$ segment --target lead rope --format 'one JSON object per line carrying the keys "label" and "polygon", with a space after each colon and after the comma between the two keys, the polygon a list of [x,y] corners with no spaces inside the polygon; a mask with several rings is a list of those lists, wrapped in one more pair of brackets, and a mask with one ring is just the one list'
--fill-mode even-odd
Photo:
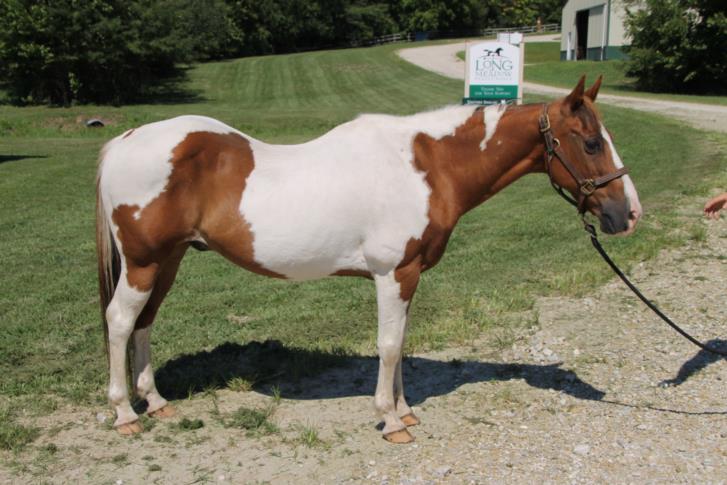
{"label": "lead rope", "polygon": [[592,244],[601,256],[616,274],[640,300],[666,323],[685,338],[695,345],[708,352],[722,356],[727,358],[727,352],[715,348],[707,345],[701,342],[689,334],[667,316],[651,301],[645,297],[612,260],[601,245],[598,239],[595,227],[586,221],[582,215],[585,230],[590,236]]}

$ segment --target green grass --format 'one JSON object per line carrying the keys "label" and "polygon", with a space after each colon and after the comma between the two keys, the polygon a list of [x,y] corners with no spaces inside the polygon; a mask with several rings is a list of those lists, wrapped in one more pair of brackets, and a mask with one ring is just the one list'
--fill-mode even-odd
{"label": "green grass", "polygon": [[[66,402],[105,407],[106,366],[98,311],[94,245],[94,192],[95,162],[99,148],[111,137],[139,124],[186,113],[214,116],[255,136],[271,142],[296,142],[312,138],[362,112],[412,113],[460,100],[461,82],[442,78],[401,61],[394,52],[400,45],[247,59],[200,65],[190,70],[190,87],[199,97],[190,103],[114,107],[80,106],[67,109],[0,106],[0,288],[0,319],[4,332],[0,344],[0,397],[9,401],[42,402],[38,395]],[[373,283],[358,278],[333,278],[311,283],[291,283],[260,277],[235,268],[216,254],[190,252],[182,265],[177,281],[159,314],[153,338],[153,357],[160,389],[176,399],[214,387],[246,387],[245,380],[268,389],[275,379],[297,379],[346,362],[346,355],[375,352],[376,310]],[[508,336],[501,326],[504,316],[530,307],[538,295],[587,293],[610,278],[609,270],[595,257],[572,209],[553,193],[544,176],[527,177],[463,218],[440,265],[424,275],[412,309],[407,352],[467,342],[484,332]],[[647,215],[640,230],[631,238],[605,241],[615,258],[626,265],[653,256],[661,247],[682,243],[688,236],[674,215],[679,196],[700,194],[726,180],[707,180],[726,166],[723,137],[705,134],[653,115],[604,107],[605,120],[638,187]],[[112,121],[106,129],[85,129],[79,121],[95,115]],[[266,348],[251,341],[278,340],[286,347]],[[572,86],[576,77],[562,81]]]}
{"label": "green grass", "polygon": [[585,73],[589,80],[595,80],[598,75],[603,75],[602,92],[612,94],[686,102],[727,105],[727,96],[704,96],[645,92],[636,90],[633,78],[626,77],[625,70],[625,62],[617,60],[603,62],[592,61],[564,62],[560,61],[548,62],[525,67],[525,77],[526,81],[566,88],[572,88],[574,84],[570,79],[576,79]]}
{"label": "green grass", "polygon": [[296,442],[300,444],[309,448],[324,447],[327,445],[320,437],[316,428],[309,424],[300,426],[299,433]]}
{"label": "green grass", "polygon": [[0,410],[0,450],[21,451],[30,443],[34,441],[40,434],[40,430],[35,427],[30,427],[17,423],[16,417],[7,408]]}
{"label": "green grass", "polygon": [[[572,88],[579,77],[585,73],[589,81],[595,80],[599,75],[603,75],[603,81],[601,92],[605,93],[677,101],[713,104],[727,105],[727,96],[704,96],[645,92],[637,91],[634,85],[634,79],[627,76],[625,72],[625,62],[620,60],[604,61],[589,61],[567,62],[560,61],[560,42],[539,42],[537,43],[527,43],[525,47],[525,81],[565,88]],[[460,51],[456,55],[464,61],[465,55],[464,51]]]}
{"label": "green grass", "polygon": [[174,426],[175,428],[183,431],[187,431],[200,429],[204,427],[204,422],[200,419],[190,419],[185,417],[178,422]]}
{"label": "green grass", "polygon": [[242,406],[225,418],[223,418],[223,426],[229,428],[236,428],[246,430],[248,436],[259,436],[272,434],[278,432],[277,426],[269,420],[273,413],[275,408],[271,406],[261,409],[249,408]]}

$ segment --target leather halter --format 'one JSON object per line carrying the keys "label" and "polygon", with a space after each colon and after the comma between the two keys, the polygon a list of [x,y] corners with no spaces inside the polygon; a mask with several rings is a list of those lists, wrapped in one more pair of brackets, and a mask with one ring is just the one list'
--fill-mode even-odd
{"label": "leather halter", "polygon": [[[539,129],[543,136],[545,144],[545,150],[544,155],[546,168],[551,184],[554,188],[563,198],[576,207],[582,216],[585,212],[585,203],[588,197],[594,193],[597,189],[606,185],[610,182],[623,176],[628,173],[628,169],[623,167],[606,175],[601,176],[595,179],[583,177],[576,167],[570,162],[560,148],[560,141],[552,134],[548,111],[549,104],[545,103],[539,119]],[[578,187],[578,200],[574,199],[565,193],[562,187],[557,184],[554,180],[551,171],[551,164],[553,157],[556,157],[577,183]]]}

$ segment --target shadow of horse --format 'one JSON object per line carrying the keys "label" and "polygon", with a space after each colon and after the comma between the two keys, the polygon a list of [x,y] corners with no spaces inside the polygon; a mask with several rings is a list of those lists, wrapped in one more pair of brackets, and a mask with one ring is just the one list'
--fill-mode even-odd
{"label": "shadow of horse", "polygon": [[[709,365],[721,360],[725,359],[725,357],[704,350],[700,350],[690,359],[683,364],[674,378],[665,380],[659,384],[664,387],[678,386],[682,384],[692,376]],[[707,346],[720,350],[727,351],[727,340],[714,339],[706,342]]]}
{"label": "shadow of horse", "polygon": [[[262,343],[252,342],[247,344],[225,343],[212,350],[181,356],[167,362],[155,373],[159,392],[169,399],[180,399],[207,390],[233,387],[244,381],[258,392],[269,395],[275,390],[282,398],[303,400],[312,399],[326,399],[357,396],[372,396],[375,388],[378,364],[378,358],[356,355],[336,350],[326,352],[285,346],[279,342],[270,340]],[[532,387],[561,391],[579,399],[590,400],[601,400],[605,394],[579,378],[574,371],[559,368],[560,364],[541,365],[497,363],[473,361],[442,361],[419,357],[407,357],[402,365],[408,403],[415,405],[424,402],[427,398],[447,394],[467,383],[523,379]]]}

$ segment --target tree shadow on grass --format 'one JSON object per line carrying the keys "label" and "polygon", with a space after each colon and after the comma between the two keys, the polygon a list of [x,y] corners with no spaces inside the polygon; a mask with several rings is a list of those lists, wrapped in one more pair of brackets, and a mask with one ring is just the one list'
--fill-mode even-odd
{"label": "tree shadow on grass", "polygon": [[131,101],[122,104],[126,105],[149,104],[153,105],[158,104],[162,105],[167,104],[182,104],[201,103],[208,100],[202,95],[202,90],[190,88],[188,72],[191,68],[179,68],[175,74],[163,79],[156,81],[154,85],[146,88]]}
{"label": "tree shadow on grass", "polygon": [[[225,343],[212,350],[182,356],[169,361],[156,372],[156,380],[160,393],[169,399],[180,399],[205,390],[231,387],[230,383],[246,381],[258,392],[271,395],[275,387],[283,398],[304,400],[373,395],[377,376],[378,358],[353,355],[342,351],[323,352],[287,347],[276,341],[267,341],[263,343],[253,342],[244,345]],[[523,379],[533,387],[561,391],[578,399],[601,400],[605,393],[584,382],[572,371],[559,368],[560,364],[542,365],[495,363],[472,361],[440,361],[418,357],[409,357],[404,360],[403,370],[408,402],[414,405],[424,402],[427,398],[447,394],[467,383]]]}
{"label": "tree shadow on grass", "polygon": [[27,159],[34,159],[49,158],[45,155],[4,155],[0,154],[0,164],[7,162],[17,161]]}

